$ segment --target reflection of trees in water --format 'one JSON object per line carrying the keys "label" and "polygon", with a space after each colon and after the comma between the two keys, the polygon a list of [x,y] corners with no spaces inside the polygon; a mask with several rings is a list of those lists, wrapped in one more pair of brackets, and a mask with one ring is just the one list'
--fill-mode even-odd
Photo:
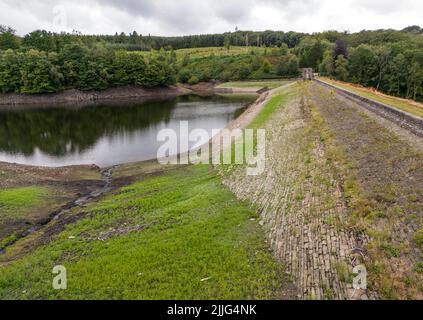
{"label": "reflection of trees in water", "polygon": [[[101,137],[112,137],[117,134],[128,133],[162,123],[167,123],[171,121],[172,112],[176,107],[178,102],[197,102],[201,104],[213,102],[247,102],[255,98],[242,96],[224,97],[217,96],[207,97],[188,96],[173,99],[138,102],[131,102],[83,107],[71,107],[35,109],[26,109],[11,111],[0,111],[0,152],[6,152],[12,154],[22,154],[26,156],[32,156],[36,148],[51,156],[63,156],[70,153],[83,152],[93,147]],[[198,105],[194,103],[193,107]]]}
{"label": "reflection of trees in water", "polygon": [[103,136],[112,136],[118,133],[130,133],[163,122],[169,122],[172,110],[176,107],[177,99],[164,101],[150,102],[121,106],[92,106],[78,109],[60,108],[12,112],[0,112],[0,151],[15,154],[19,153],[28,156],[32,155],[37,147],[43,152],[53,156],[60,156],[78,151],[83,152],[92,147]]}

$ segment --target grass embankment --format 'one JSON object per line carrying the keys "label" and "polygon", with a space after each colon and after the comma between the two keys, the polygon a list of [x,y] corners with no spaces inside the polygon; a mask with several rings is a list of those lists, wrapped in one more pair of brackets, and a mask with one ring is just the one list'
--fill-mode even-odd
{"label": "grass embankment", "polygon": [[244,81],[230,82],[224,83],[218,86],[218,88],[237,88],[248,89],[257,90],[257,91],[264,88],[274,89],[288,83],[289,82],[285,80],[265,81]]}
{"label": "grass embankment", "polygon": [[[246,125],[246,129],[251,129],[255,130],[264,129],[266,121],[282,106],[299,94],[300,87],[298,83],[294,83],[291,85],[283,86],[289,82],[281,82],[282,86],[274,89],[271,96],[256,117],[250,123]],[[231,152],[232,156],[232,164],[219,165],[219,169],[221,173],[228,174],[232,172],[236,168],[241,167],[245,167],[247,163],[239,164],[235,164],[235,158],[236,150],[245,150],[245,145],[250,142],[246,139],[253,138],[254,153],[257,154],[257,132],[256,130],[253,137],[243,135],[243,139],[239,138],[233,143]]]}
{"label": "grass embankment", "polygon": [[[267,120],[282,106],[299,94],[300,87],[298,83],[286,87],[276,88],[268,102],[264,106],[260,113],[255,118],[247,127],[249,129],[258,130],[264,128]],[[234,147],[235,149],[235,145],[243,144],[248,141],[246,136],[244,140],[237,140],[233,147],[232,154],[235,154]],[[257,148],[257,136],[254,134],[253,141],[255,148]]]}
{"label": "grass embankment", "polygon": [[[215,169],[207,165],[201,165],[169,168],[160,166],[156,168],[150,162],[146,168],[133,164],[118,169],[117,176],[139,176],[142,181],[121,189],[98,203],[93,203],[84,209],[84,218],[66,226],[64,231],[55,235],[51,242],[22,258],[0,267],[0,298],[37,299],[264,299],[277,299],[283,296],[283,286],[287,281],[279,264],[275,262],[265,240],[265,236],[257,222],[258,217],[254,209],[247,204],[239,201],[222,183]],[[52,290],[52,270],[57,264],[67,267],[68,289],[64,291]],[[256,126],[266,119],[284,96],[277,94],[265,107],[255,122]],[[13,256],[13,246],[3,259]],[[70,215],[81,214],[75,210]]]}
{"label": "grass embankment", "polygon": [[378,92],[374,90],[349,83],[338,81],[323,77],[319,79],[328,83],[339,87],[353,92],[367,98],[372,99],[381,103],[394,107],[412,114],[416,116],[423,117],[423,104],[414,101],[391,96]]}
{"label": "grass embankment", "polygon": [[260,113],[248,126],[249,129],[259,129],[264,127],[265,123],[274,112],[283,105],[284,105],[293,98],[298,95],[300,88],[299,84],[296,83],[291,86],[285,87],[280,88],[275,91],[269,101],[264,107]]}

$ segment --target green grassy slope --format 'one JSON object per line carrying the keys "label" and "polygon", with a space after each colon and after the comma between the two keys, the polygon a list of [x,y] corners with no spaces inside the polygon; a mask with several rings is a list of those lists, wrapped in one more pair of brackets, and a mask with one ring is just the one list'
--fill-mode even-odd
{"label": "green grassy slope", "polygon": [[[259,230],[254,210],[236,200],[232,194],[222,186],[219,178],[211,167],[203,165],[177,169],[124,188],[117,193],[86,209],[87,218],[68,226],[52,243],[9,265],[0,267],[0,298],[73,299],[267,299],[280,297],[283,280],[279,268],[268,250],[263,233]],[[52,290],[52,270],[55,265],[65,265],[68,275],[68,289],[64,291]]]}
{"label": "green grassy slope", "polygon": [[276,88],[288,83],[288,81],[284,80],[279,80],[269,81],[263,80],[265,81],[243,81],[227,82],[222,84],[217,87],[220,88],[234,88],[251,89],[255,89],[259,90],[263,88],[267,88],[272,89]]}
{"label": "green grassy slope", "polygon": [[8,220],[15,219],[25,215],[25,212],[41,204],[43,200],[47,200],[47,197],[50,193],[48,189],[44,187],[23,187],[21,188],[17,188],[2,190],[0,190],[0,223],[4,222]]}
{"label": "green grassy slope", "polygon": [[192,58],[200,58],[207,57],[211,55],[220,56],[230,56],[234,55],[247,54],[253,51],[258,54],[262,54],[265,52],[265,48],[247,47],[232,46],[228,49],[224,47],[212,47],[194,48],[182,49],[176,50],[177,57],[181,59],[188,54]]}

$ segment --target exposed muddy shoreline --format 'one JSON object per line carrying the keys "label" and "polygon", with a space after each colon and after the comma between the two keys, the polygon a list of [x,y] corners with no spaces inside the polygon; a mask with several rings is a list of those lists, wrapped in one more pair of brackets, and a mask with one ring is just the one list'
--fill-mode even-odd
{"label": "exposed muddy shoreline", "polygon": [[57,93],[43,94],[0,94],[0,106],[15,106],[44,105],[86,103],[94,103],[100,101],[106,101],[136,99],[145,98],[145,99],[173,97],[193,94],[202,95],[210,95],[215,93],[215,87],[216,83],[211,82],[209,83],[201,83],[193,86],[187,85],[181,85],[158,88],[147,88],[127,86],[123,87],[110,88],[103,91],[97,91],[85,92],[77,90],[69,90]]}

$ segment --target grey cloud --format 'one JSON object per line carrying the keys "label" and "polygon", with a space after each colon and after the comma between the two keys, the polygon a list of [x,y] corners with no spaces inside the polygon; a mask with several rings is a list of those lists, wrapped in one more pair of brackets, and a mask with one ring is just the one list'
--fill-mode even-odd
{"label": "grey cloud", "polygon": [[102,1],[98,1],[99,4],[106,4],[113,7],[123,10],[132,15],[139,16],[148,17],[148,16],[157,12],[157,7],[156,5],[157,1],[149,0],[104,0]]}
{"label": "grey cloud", "polygon": [[42,1],[38,0],[32,1],[26,1],[4,0],[0,0],[9,6],[25,13],[29,15],[36,15],[38,19],[42,20],[46,20],[51,18],[52,13],[52,8],[61,1],[48,0]]}
{"label": "grey cloud", "polygon": [[354,0],[352,4],[378,14],[393,13],[398,13],[406,11],[412,11],[416,9],[416,5],[419,0],[400,0],[402,1],[394,0],[374,0],[370,1],[364,0]]}
{"label": "grey cloud", "polygon": [[307,16],[319,14],[321,6],[325,3],[321,0],[254,0],[256,6],[265,6],[273,9],[279,13],[281,18],[282,19],[290,23],[294,23],[298,20]]}
{"label": "grey cloud", "polygon": [[237,0],[233,1],[221,0],[216,0],[212,3],[217,17],[221,18],[230,23],[238,23],[243,21],[243,20],[248,18],[251,12],[251,9],[255,2],[254,0]]}
{"label": "grey cloud", "polygon": [[180,0],[176,1],[170,0],[159,1],[149,0],[125,0],[121,1],[113,0],[106,0],[105,3],[118,9],[123,10],[132,15],[151,19],[155,19],[165,25],[171,25],[177,29],[184,30],[197,24],[200,26],[205,24],[214,17],[224,20],[231,23],[236,23],[248,17],[254,0],[222,0],[204,1]]}
{"label": "grey cloud", "polygon": [[318,0],[255,0],[257,4],[266,4],[266,5],[274,7],[278,9],[283,9],[287,11],[289,11],[289,13],[296,13],[295,10],[299,11],[306,10],[309,12],[311,12],[322,4],[322,1]]}
{"label": "grey cloud", "polygon": [[154,19],[160,24],[167,27],[171,27],[182,32],[192,32],[193,27],[198,30],[214,22],[214,18],[233,26],[248,20],[254,8],[265,5],[279,11],[281,15],[290,20],[295,20],[298,16],[313,12],[318,6],[319,0],[203,0],[199,1],[193,0],[181,0],[177,1],[169,0],[164,0],[160,1],[154,0],[105,0],[104,2],[113,7],[125,11],[134,16],[138,16],[150,19]]}
{"label": "grey cloud", "polygon": [[162,26],[165,30],[183,32],[188,32],[194,28],[195,29],[201,28],[206,26],[210,19],[209,15],[205,18],[204,13],[210,13],[209,1],[201,1],[181,0],[177,1],[169,0],[156,1],[152,0],[125,0],[121,1],[113,0],[105,0],[108,6],[124,11],[134,17],[140,17],[154,22]]}
{"label": "grey cloud", "polygon": [[[418,13],[423,7],[421,0],[404,0],[400,2],[396,0],[345,0],[340,7],[346,7],[338,12],[330,12],[333,5],[333,0],[28,0],[24,1],[12,0],[0,0],[0,23],[6,23],[17,27],[19,32],[26,32],[40,28],[52,28],[53,8],[60,4],[67,8],[69,28],[79,30],[85,33],[98,32],[130,31],[135,30],[145,33],[168,35],[193,34],[208,32],[221,32],[231,30],[237,25],[242,29],[261,30],[268,28],[284,30],[292,30],[313,32],[339,25],[343,21],[348,24],[348,29],[357,31],[375,25],[390,26],[406,25],[419,23]],[[402,21],[388,21],[384,18],[393,13],[400,13]],[[361,18],[364,9],[372,19],[365,21]],[[261,17],[256,15],[261,12],[269,12],[269,17]],[[310,20],[312,24],[303,23]],[[260,11],[261,7],[268,11]],[[328,19],[328,15],[335,19]]]}

